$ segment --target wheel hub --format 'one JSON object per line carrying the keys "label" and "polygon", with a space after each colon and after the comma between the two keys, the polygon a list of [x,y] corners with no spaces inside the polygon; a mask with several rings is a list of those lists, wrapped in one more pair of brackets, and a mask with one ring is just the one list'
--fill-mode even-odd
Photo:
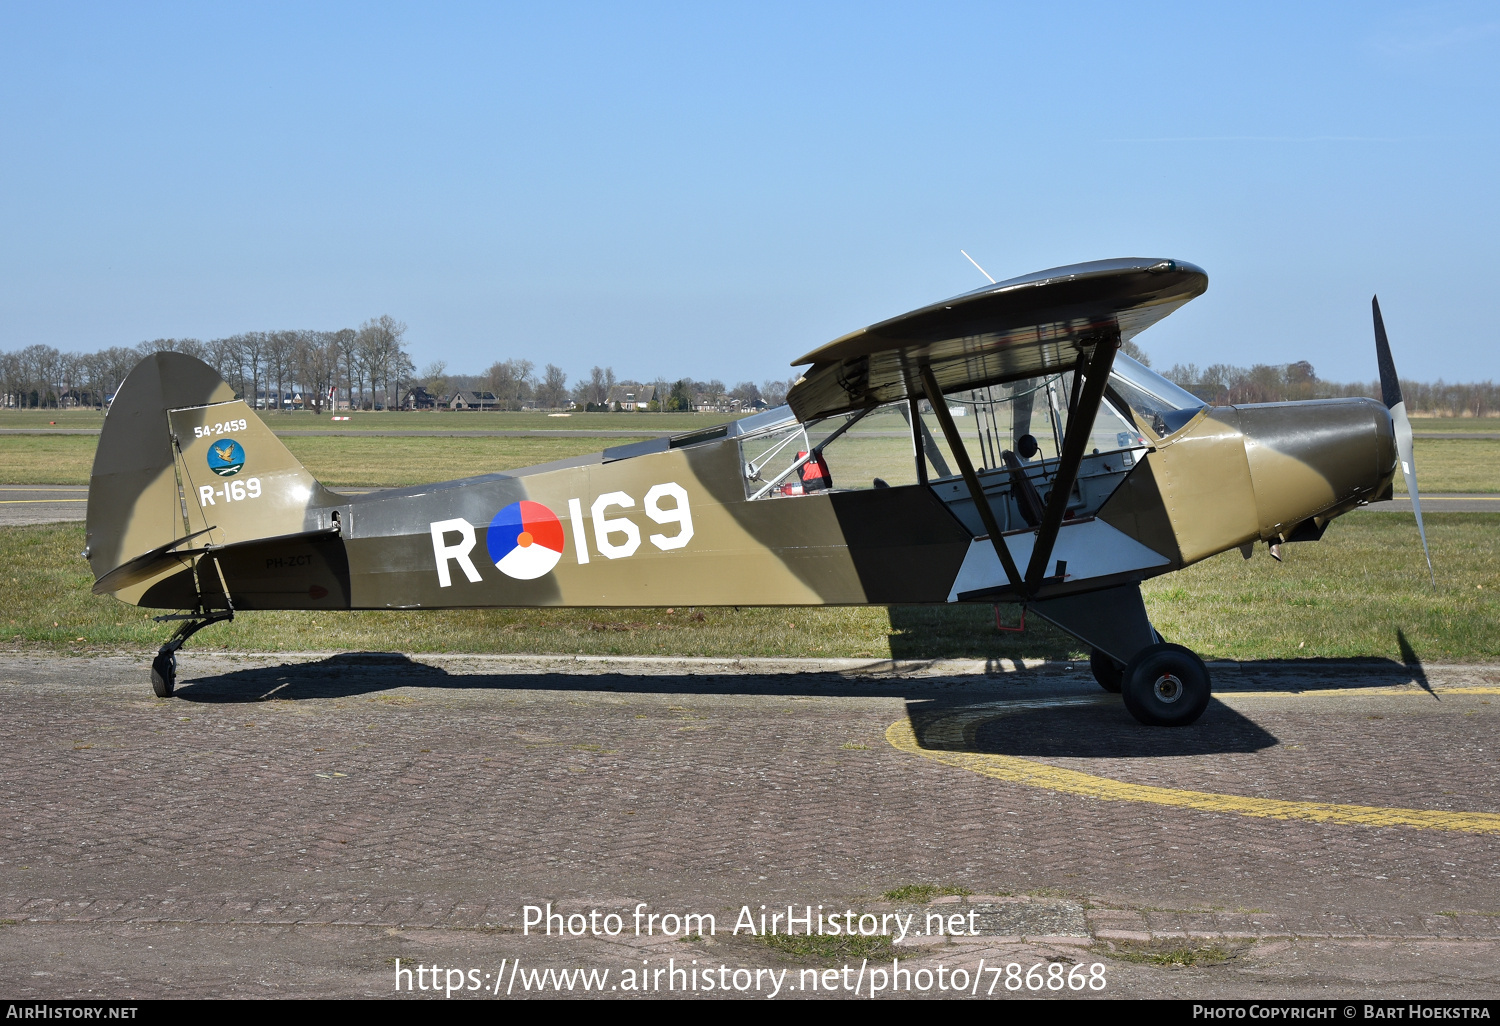
{"label": "wheel hub", "polygon": [[1180,699],[1185,691],[1181,680],[1175,675],[1167,672],[1158,677],[1153,686],[1154,694],[1159,701],[1170,704]]}

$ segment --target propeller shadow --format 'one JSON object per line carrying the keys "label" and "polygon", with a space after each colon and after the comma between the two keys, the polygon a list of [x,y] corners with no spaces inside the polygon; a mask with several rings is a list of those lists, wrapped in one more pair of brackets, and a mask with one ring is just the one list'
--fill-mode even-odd
{"label": "propeller shadow", "polygon": [[1412,648],[1402,630],[1397,628],[1396,634],[1403,661],[1403,668],[1410,678],[1432,696],[1436,700],[1440,700],[1429,683],[1420,659]]}
{"label": "propeller shadow", "polygon": [[1234,662],[1221,660],[1210,664],[1214,693],[1257,692],[1347,691],[1351,693],[1414,683],[1429,693],[1433,693],[1423,666],[1398,628],[1397,641],[1403,656],[1403,661],[1378,657],[1358,659],[1312,658]]}

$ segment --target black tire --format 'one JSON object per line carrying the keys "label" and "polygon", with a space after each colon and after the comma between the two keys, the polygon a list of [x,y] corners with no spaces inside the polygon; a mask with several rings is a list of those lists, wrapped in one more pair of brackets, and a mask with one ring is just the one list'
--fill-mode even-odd
{"label": "black tire", "polygon": [[176,666],[175,653],[163,652],[157,655],[153,661],[151,668],[151,681],[153,691],[158,698],[172,697],[175,689],[175,674]]}
{"label": "black tire", "polygon": [[1142,724],[1158,726],[1186,726],[1196,721],[1206,709],[1211,697],[1211,681],[1207,667],[1197,655],[1183,646],[1167,643],[1160,643],[1148,647],[1137,654],[1123,672],[1122,696],[1127,710]]}
{"label": "black tire", "polygon": [[1090,658],[1090,668],[1097,683],[1106,691],[1112,693],[1120,693],[1122,689],[1123,673],[1123,667],[1111,657],[1097,649],[1093,649]]}

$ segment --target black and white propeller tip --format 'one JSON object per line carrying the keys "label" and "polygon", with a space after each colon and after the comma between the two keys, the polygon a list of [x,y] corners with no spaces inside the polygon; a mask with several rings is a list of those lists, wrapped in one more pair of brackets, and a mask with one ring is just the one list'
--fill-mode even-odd
{"label": "black and white propeller tip", "polygon": [[1431,579],[1435,587],[1435,577],[1423,523],[1413,450],[1413,435],[1402,394],[1377,296],[1372,298],[1372,307],[1377,359],[1383,400],[1392,419],[1398,456],[1408,494],[1411,500]]}

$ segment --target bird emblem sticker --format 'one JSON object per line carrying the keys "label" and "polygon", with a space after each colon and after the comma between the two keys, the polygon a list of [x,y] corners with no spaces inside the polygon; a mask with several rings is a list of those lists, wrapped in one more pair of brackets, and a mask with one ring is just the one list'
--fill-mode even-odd
{"label": "bird emblem sticker", "polygon": [[564,530],[558,518],[547,506],[537,502],[525,500],[508,505],[498,512],[491,522],[486,535],[486,547],[497,568],[509,577],[522,580],[536,579],[550,572],[560,561],[564,547]]}
{"label": "bird emblem sticker", "polygon": [[207,459],[208,465],[212,472],[221,477],[235,476],[243,467],[246,457],[243,447],[232,438],[211,443]]}

